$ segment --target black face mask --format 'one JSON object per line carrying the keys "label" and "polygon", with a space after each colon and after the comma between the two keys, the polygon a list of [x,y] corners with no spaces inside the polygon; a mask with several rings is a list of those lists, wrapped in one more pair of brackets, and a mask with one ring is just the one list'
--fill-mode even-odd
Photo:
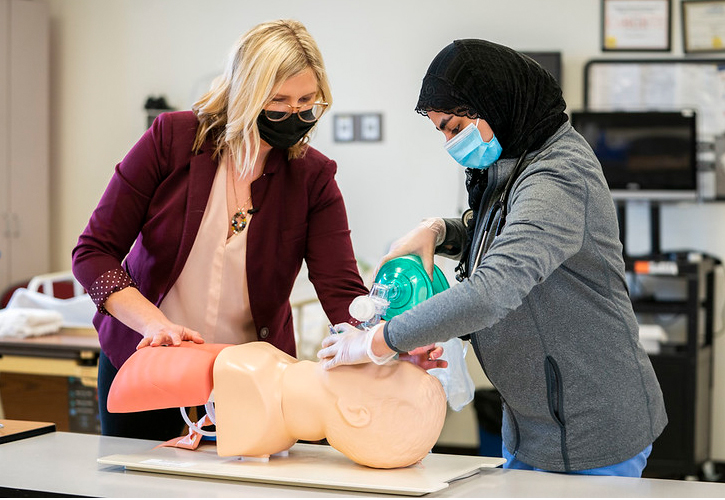
{"label": "black face mask", "polygon": [[277,122],[269,120],[263,110],[258,116],[257,123],[261,139],[274,148],[287,149],[297,144],[314,125],[316,122],[309,123],[301,120],[297,113],[292,113],[288,118]]}

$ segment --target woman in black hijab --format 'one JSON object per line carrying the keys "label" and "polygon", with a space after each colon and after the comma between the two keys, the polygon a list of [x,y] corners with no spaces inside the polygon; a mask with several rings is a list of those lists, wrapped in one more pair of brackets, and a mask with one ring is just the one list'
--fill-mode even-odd
{"label": "woman in black hijab", "polygon": [[588,144],[571,126],[564,112],[566,105],[556,80],[533,60],[509,48],[482,40],[458,40],[441,50],[425,75],[416,111],[428,117],[446,139],[445,148],[466,170],[470,209],[462,219],[428,219],[395,243],[382,262],[407,254],[418,254],[432,275],[434,252],[459,259],[460,283],[366,333],[338,324],[345,333],[326,338],[319,354],[328,367],[365,361],[386,362],[392,355],[456,337],[469,338],[486,375],[499,392],[503,402],[503,454],[509,467],[584,474],[641,476],[653,443],[667,422],[661,390],[648,357],[638,340],[639,328],[628,296],[615,207],[598,161]]}

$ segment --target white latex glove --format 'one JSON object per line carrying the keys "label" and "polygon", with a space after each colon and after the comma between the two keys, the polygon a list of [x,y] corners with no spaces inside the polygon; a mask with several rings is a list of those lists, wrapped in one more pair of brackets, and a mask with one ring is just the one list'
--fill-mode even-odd
{"label": "white latex glove", "polygon": [[435,247],[442,243],[445,238],[445,224],[443,220],[439,218],[429,218],[424,220],[415,228],[402,237],[395,241],[391,246],[389,251],[382,259],[375,271],[374,275],[375,277],[383,264],[395,258],[410,254],[419,256],[427,273],[432,280],[433,276]]}
{"label": "white latex glove", "polygon": [[381,357],[376,356],[371,349],[372,340],[377,330],[382,328],[382,324],[366,331],[358,329],[347,323],[341,323],[333,327],[339,333],[328,336],[322,342],[322,348],[318,351],[317,356],[321,360],[321,366],[327,370],[340,365],[348,365],[372,362],[379,364],[384,364],[394,358],[396,353]]}

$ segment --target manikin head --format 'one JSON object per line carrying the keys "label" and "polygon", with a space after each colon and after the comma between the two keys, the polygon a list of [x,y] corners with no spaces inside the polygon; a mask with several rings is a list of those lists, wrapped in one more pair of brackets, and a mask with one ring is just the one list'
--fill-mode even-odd
{"label": "manikin head", "polygon": [[440,382],[417,366],[408,362],[394,361],[388,364],[380,366],[370,363],[355,365],[340,366],[320,374],[323,386],[329,392],[331,402],[326,415],[326,438],[331,445],[357,463],[380,468],[400,467],[412,464],[424,458],[434,445],[440,435],[446,411],[446,397]]}

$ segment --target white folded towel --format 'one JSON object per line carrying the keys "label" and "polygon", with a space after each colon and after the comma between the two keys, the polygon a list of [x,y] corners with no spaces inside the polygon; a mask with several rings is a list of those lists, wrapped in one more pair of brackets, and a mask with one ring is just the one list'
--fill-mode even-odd
{"label": "white folded towel", "polygon": [[0,309],[0,337],[16,337],[21,338],[37,336],[55,333],[59,331],[63,322],[63,316],[57,311],[27,308]]}
{"label": "white folded towel", "polygon": [[7,309],[25,308],[57,311],[63,316],[63,327],[76,328],[93,328],[92,320],[96,311],[96,307],[88,294],[84,294],[67,299],[60,299],[52,296],[22,288],[18,288],[13,294],[7,305]]}

